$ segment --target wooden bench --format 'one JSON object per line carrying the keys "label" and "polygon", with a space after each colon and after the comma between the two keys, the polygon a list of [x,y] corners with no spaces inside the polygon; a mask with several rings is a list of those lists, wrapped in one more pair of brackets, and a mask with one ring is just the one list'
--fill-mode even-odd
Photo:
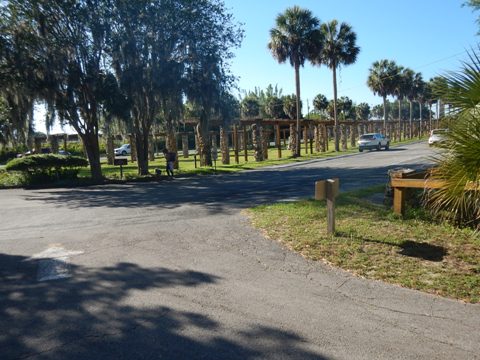
{"label": "wooden bench", "polygon": [[[411,172],[404,172],[392,173],[390,184],[393,190],[393,209],[395,213],[403,216],[405,212],[405,204],[407,197],[407,192],[409,188],[428,189],[438,189],[446,186],[446,181],[440,180],[429,179],[428,175],[431,170],[416,172],[412,170]],[[465,190],[480,191],[480,183],[471,182],[465,186]]]}

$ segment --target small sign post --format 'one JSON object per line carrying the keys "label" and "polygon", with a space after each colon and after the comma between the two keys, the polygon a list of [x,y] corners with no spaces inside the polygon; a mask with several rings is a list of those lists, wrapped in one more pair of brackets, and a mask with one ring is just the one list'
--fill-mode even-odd
{"label": "small sign post", "polygon": [[327,200],[327,234],[335,234],[335,199],[339,192],[339,181],[338,177],[333,179],[322,180],[315,182],[315,200]]}
{"label": "small sign post", "polygon": [[120,166],[120,177],[122,180],[123,176],[123,165],[128,165],[128,160],[125,156],[125,158],[115,158],[114,161],[114,165],[116,166]]}

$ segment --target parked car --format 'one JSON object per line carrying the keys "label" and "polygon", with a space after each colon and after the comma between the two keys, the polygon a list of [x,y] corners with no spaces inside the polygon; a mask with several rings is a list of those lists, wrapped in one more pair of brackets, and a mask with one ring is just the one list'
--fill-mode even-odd
{"label": "parked car", "polygon": [[431,146],[438,144],[445,141],[445,135],[448,130],[446,129],[433,129],[435,130],[431,130],[430,136],[428,140],[428,144]]}
{"label": "parked car", "polygon": [[70,156],[71,154],[71,153],[65,150],[62,149],[58,151],[58,155],[66,156]]}
{"label": "parked car", "polygon": [[365,149],[372,149],[381,150],[382,147],[386,150],[389,150],[390,139],[379,133],[367,133],[369,134],[364,134],[360,136],[358,143],[359,151],[361,152]]}
{"label": "parked car", "polygon": [[131,148],[130,144],[123,144],[121,147],[117,148],[114,149],[115,155],[118,156],[118,155],[125,156],[131,154]]}

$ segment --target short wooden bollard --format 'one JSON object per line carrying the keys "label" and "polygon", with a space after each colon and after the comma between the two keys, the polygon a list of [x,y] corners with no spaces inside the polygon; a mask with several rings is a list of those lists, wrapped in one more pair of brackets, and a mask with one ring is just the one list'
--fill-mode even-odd
{"label": "short wooden bollard", "polygon": [[335,234],[335,199],[339,192],[339,181],[338,177],[333,179],[329,179],[317,181],[315,184],[315,200],[327,200],[327,234]]}

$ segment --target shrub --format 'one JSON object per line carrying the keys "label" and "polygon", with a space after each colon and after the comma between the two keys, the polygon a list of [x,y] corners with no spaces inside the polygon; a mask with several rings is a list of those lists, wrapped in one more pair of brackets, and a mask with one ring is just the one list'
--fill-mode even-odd
{"label": "shrub", "polygon": [[33,184],[44,183],[62,179],[75,179],[77,176],[79,168],[82,167],[88,166],[87,160],[83,158],[75,156],[65,156],[49,154],[45,154],[43,155],[34,155],[22,158],[15,159],[8,162],[5,169],[10,172],[13,171],[18,171],[23,173],[26,178],[28,183]]}

